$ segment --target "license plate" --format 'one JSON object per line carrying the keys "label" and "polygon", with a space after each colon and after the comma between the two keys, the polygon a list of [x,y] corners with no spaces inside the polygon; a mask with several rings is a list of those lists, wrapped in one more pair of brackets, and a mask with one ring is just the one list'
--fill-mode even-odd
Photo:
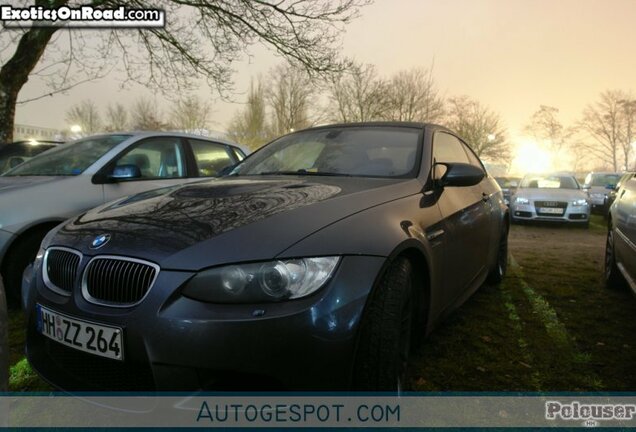
{"label": "license plate", "polygon": [[118,327],[103,325],[71,317],[57,312],[37,304],[36,308],[37,316],[37,328],[39,333],[55,341],[78,350],[117,360],[123,360],[123,345],[122,340],[123,330]]}
{"label": "license plate", "polygon": [[562,214],[564,213],[564,209],[560,208],[555,208],[543,207],[539,209],[540,214],[541,213],[558,214]]}

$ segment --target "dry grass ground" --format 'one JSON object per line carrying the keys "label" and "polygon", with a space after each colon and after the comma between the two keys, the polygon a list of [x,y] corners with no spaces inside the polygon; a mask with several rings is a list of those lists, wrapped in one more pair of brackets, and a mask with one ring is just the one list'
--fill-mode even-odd
{"label": "dry grass ground", "polygon": [[630,293],[607,290],[603,284],[602,275],[606,229],[602,218],[594,217],[589,230],[564,226],[534,225],[513,226],[510,235],[510,264],[508,276],[500,286],[485,286],[436,331],[412,360],[413,389],[421,391],[636,391],[636,300]]}

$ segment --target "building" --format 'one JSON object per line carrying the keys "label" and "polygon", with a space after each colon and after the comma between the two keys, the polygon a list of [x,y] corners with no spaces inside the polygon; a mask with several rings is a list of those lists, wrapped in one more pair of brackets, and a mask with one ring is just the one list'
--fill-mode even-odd
{"label": "building", "polygon": [[63,139],[64,135],[62,131],[56,129],[22,124],[18,124],[14,124],[13,137],[14,141],[34,139],[37,140],[59,140]]}

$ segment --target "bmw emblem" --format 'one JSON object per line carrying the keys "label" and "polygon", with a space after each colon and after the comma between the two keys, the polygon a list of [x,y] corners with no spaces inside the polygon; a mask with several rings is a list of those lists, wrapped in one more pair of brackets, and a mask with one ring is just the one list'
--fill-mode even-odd
{"label": "bmw emblem", "polygon": [[110,239],[111,238],[110,234],[101,234],[94,239],[91,244],[91,249],[97,249],[105,245]]}

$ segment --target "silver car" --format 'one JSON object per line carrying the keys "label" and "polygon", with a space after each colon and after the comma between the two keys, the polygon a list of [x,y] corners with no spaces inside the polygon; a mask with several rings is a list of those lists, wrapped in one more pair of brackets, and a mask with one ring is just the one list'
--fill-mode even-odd
{"label": "silver car", "polygon": [[33,158],[0,176],[0,269],[9,299],[15,304],[19,298],[22,273],[28,264],[33,261],[41,241],[49,230],[66,219],[84,211],[117,198],[149,190],[191,181],[195,178],[218,176],[224,168],[235,164],[245,157],[247,150],[236,144],[227,141],[177,133],[137,132],[100,135],[81,139],[58,147]]}
{"label": "silver car", "polygon": [[622,180],[615,200],[611,206],[609,211],[608,232],[606,245],[605,266],[605,274],[606,286],[610,288],[620,288],[629,287],[636,295],[636,174],[632,173]]}
{"label": "silver car", "polygon": [[589,202],[591,206],[591,211],[606,214],[609,207],[608,198],[611,192],[616,186],[622,175],[621,173],[609,172],[591,172],[586,177],[584,182],[583,189],[587,190],[589,194]]}
{"label": "silver car", "polygon": [[590,207],[587,194],[580,186],[573,175],[557,174],[543,175],[526,175],[511,199],[511,216],[513,222],[530,221],[542,221],[575,223],[585,226],[589,226]]}

